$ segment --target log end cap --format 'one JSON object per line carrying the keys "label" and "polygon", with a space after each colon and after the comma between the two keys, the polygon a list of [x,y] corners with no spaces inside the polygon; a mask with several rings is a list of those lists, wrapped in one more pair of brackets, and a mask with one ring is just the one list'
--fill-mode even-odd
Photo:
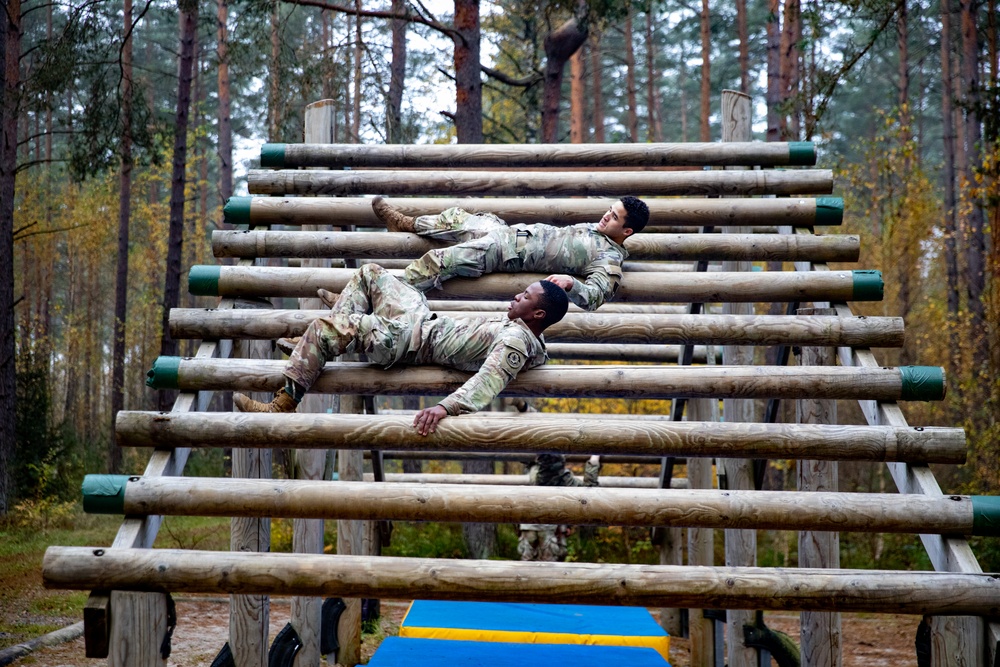
{"label": "log end cap", "polygon": [[230,225],[250,225],[251,202],[253,198],[248,196],[232,196],[226,202],[223,209],[224,217],[224,221]]}
{"label": "log end cap", "polygon": [[280,169],[286,167],[285,162],[286,144],[270,143],[266,143],[262,145],[260,156],[260,163],[262,168],[271,168]]}
{"label": "log end cap", "polygon": [[838,226],[842,224],[843,220],[843,212],[844,208],[843,199],[838,197],[818,197],[815,203],[816,207],[815,224],[819,226]]}
{"label": "log end cap", "polygon": [[124,503],[125,487],[130,477],[126,475],[89,474],[84,479],[80,488],[83,495],[83,508],[86,513],[109,514],[124,514]]}
{"label": "log end cap", "polygon": [[853,282],[853,289],[852,300],[857,301],[882,301],[884,294],[884,282],[880,270],[852,270]]}
{"label": "log end cap", "polygon": [[924,401],[941,400],[945,397],[945,374],[943,368],[931,366],[905,366],[900,368],[902,383],[901,400],[920,400]]}
{"label": "log end cap", "polygon": [[155,360],[152,368],[147,373],[146,385],[155,389],[179,389],[178,380],[180,357],[160,356]]}
{"label": "log end cap", "polygon": [[789,142],[789,164],[797,166],[815,166],[816,162],[816,155],[815,144],[811,142]]}
{"label": "log end cap", "polygon": [[1000,536],[1000,496],[971,496],[973,512],[973,535]]}
{"label": "log end cap", "polygon": [[191,267],[188,277],[188,288],[190,293],[194,295],[207,296],[219,296],[219,283],[221,272],[221,267],[217,266],[203,265],[196,265]]}

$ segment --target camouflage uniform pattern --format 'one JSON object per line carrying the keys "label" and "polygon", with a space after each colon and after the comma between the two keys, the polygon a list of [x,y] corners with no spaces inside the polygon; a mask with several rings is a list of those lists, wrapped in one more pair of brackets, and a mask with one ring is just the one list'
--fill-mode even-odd
{"label": "camouflage uniform pattern", "polygon": [[416,217],[414,226],[418,235],[458,245],[432,250],[410,264],[404,271],[405,280],[423,292],[440,287],[442,282],[454,277],[475,277],[494,272],[539,272],[548,274],[563,273],[585,277],[584,281],[574,278],[574,285],[568,293],[571,302],[589,311],[593,311],[616,294],[622,275],[622,262],[629,256],[625,248],[596,230],[596,222],[563,227],[541,224],[507,226],[503,220],[492,214],[471,214],[455,206],[437,215]]}
{"label": "camouflage uniform pattern", "polygon": [[[565,560],[567,554],[566,541],[568,530],[565,525],[521,524],[519,528],[518,551],[522,561],[548,561],[553,562]],[[599,486],[598,478],[600,465],[586,461],[583,481],[579,480],[565,465],[565,456],[553,454],[540,454],[529,471],[529,478],[534,485],[543,486],[583,486],[590,487]]]}
{"label": "camouflage uniform pattern", "polygon": [[535,367],[546,362],[544,342],[519,321],[500,316],[455,319],[438,316],[431,312],[422,293],[396,278],[377,265],[367,264],[358,270],[341,293],[329,316],[318,318],[311,323],[293,352],[284,370],[285,376],[306,390],[314,383],[327,361],[345,353],[365,353],[372,362],[387,367],[397,364],[437,364],[475,373],[467,382],[439,403],[451,415],[475,412],[488,405],[521,370]]}

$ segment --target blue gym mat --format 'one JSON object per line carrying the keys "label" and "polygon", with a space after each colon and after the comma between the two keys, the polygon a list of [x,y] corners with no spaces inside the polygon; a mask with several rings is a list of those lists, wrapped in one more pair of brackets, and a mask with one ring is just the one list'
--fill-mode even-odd
{"label": "blue gym mat", "polygon": [[415,600],[400,625],[399,637],[409,638],[461,640],[472,642],[501,642],[525,644],[568,644],[621,647],[642,647],[654,649],[665,660],[669,659],[669,635],[662,629],[645,608],[636,607],[447,601]]}
{"label": "blue gym mat", "polygon": [[651,648],[562,644],[524,644],[500,642],[455,641],[417,638],[389,637],[384,640],[368,663],[369,667],[522,667],[526,665],[571,665],[575,667],[606,667],[610,664],[622,667],[670,667],[659,653]]}

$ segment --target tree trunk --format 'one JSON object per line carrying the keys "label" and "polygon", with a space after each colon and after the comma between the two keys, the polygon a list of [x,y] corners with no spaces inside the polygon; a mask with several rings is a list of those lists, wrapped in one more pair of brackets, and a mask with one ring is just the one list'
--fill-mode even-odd
{"label": "tree trunk", "polygon": [[[177,101],[169,210],[169,228],[162,321],[161,355],[174,357],[177,353],[177,343],[169,334],[169,311],[178,306],[179,301],[184,217],[188,118],[190,105],[195,35],[198,16],[198,5],[196,0],[180,0],[180,47],[178,97]],[[173,393],[161,391],[159,395],[159,409],[168,409]]]}
{"label": "tree trunk", "polygon": [[[132,0],[124,0],[123,15],[123,42],[121,55],[122,81],[121,101],[122,105],[121,164],[119,203],[119,223],[116,273],[112,363],[111,430],[112,434],[118,412],[124,408],[124,369],[127,304],[129,232],[133,159],[132,154],[132,36]],[[108,466],[110,474],[119,474],[122,458],[121,451],[116,442],[111,437],[108,454]]]}
{"label": "tree trunk", "polygon": [[[232,136],[228,44],[228,0],[217,0],[217,50],[219,62],[218,67],[218,138],[219,172],[219,191],[223,204],[231,197],[233,192]],[[221,220],[217,223],[221,229],[226,227],[225,222]]]}
{"label": "tree trunk", "polygon": [[355,0],[355,7],[356,11],[355,22],[353,92],[353,112],[352,139],[354,143],[361,143],[360,135],[361,121],[361,86],[363,67],[362,18],[360,13],[362,8],[362,0]]}
{"label": "tree trunk", "polygon": [[662,124],[662,113],[658,85],[660,76],[656,66],[655,58],[657,49],[655,48],[653,24],[654,20],[654,8],[651,0],[647,7],[645,33],[647,64],[647,85],[648,117],[649,129],[647,135],[648,141],[663,142]]}
{"label": "tree trunk", "polygon": [[576,18],[571,18],[544,38],[544,49],[546,56],[542,112],[542,143],[554,143],[558,141],[558,131],[560,104],[563,75],[566,63],[587,39],[588,32],[585,26],[581,26]]}
{"label": "tree trunk", "polygon": [[710,23],[709,4],[708,0],[702,0],[701,23],[701,52],[702,58],[701,101],[700,139],[703,143],[711,141],[709,122],[710,112]]}
{"label": "tree trunk", "polygon": [[601,34],[594,31],[591,43],[592,95],[594,106],[593,113],[594,143],[605,143],[604,122],[602,69],[601,54]]}
{"label": "tree trunk", "polygon": [[21,11],[20,0],[8,0],[2,20],[4,42],[0,59],[0,69],[3,73],[3,101],[0,124],[0,517],[8,515],[13,483],[10,472],[16,446],[15,437],[15,395],[16,391],[13,244],[13,224],[17,139],[18,100],[20,80],[18,68],[21,48]]}
{"label": "tree trunk", "polygon": [[626,122],[629,142],[637,143],[639,139],[638,131],[637,89],[636,80],[636,63],[634,49],[633,12],[630,4],[627,12],[624,27],[624,38],[626,74],[627,115]]}
{"label": "tree trunk", "polygon": [[483,144],[482,117],[482,86],[480,74],[480,35],[479,0],[455,0],[454,26],[456,31],[454,57],[456,80],[456,102],[455,123],[458,143]]}
{"label": "tree trunk", "polygon": [[584,143],[585,136],[586,98],[585,73],[585,50],[582,46],[570,59],[571,80],[570,85],[570,141],[575,144]]}
{"label": "tree trunk", "polygon": [[747,19],[746,0],[736,0],[737,25],[739,42],[740,84],[740,93],[749,94],[749,37]]}
{"label": "tree trunk", "polygon": [[279,12],[280,5],[278,0],[272,0],[273,4],[270,19],[271,56],[269,61],[270,69],[268,103],[268,142],[281,142],[281,128],[283,121],[281,110],[280,91],[280,49],[279,26],[280,21]]}
{"label": "tree trunk", "polygon": [[798,19],[799,0],[785,0],[783,23],[783,28],[781,34],[779,62],[779,105],[781,109],[779,117],[779,124],[781,140],[793,140],[795,136],[789,120],[790,115],[795,116],[794,109],[797,105],[792,102],[794,94],[798,56],[796,39]]}
{"label": "tree trunk", "polygon": [[[407,21],[400,19],[391,19],[392,43],[392,58],[390,70],[390,82],[386,110],[386,143],[394,144],[402,142],[401,109],[406,69],[406,35]],[[406,0],[392,0],[391,11],[395,14],[402,14],[406,8]]]}
{"label": "tree trunk", "polygon": [[[960,0],[963,56],[962,61],[962,75],[966,105],[965,131],[967,188],[972,188],[976,169],[981,166],[981,133],[979,115],[980,109],[979,55],[976,20],[978,6],[976,0]],[[966,249],[966,294],[971,315],[970,330],[974,338],[974,353],[972,358],[978,360],[988,360],[988,341],[986,329],[984,296],[985,284],[985,244],[983,204],[981,198],[969,194],[971,208],[968,219],[968,231]]]}
{"label": "tree trunk", "polygon": [[781,103],[780,56],[780,45],[782,33],[780,23],[780,0],[769,0],[769,13],[766,31],[767,37],[767,89],[766,94],[767,116],[767,125],[766,140],[772,142],[780,141],[782,133],[781,115],[779,108]]}

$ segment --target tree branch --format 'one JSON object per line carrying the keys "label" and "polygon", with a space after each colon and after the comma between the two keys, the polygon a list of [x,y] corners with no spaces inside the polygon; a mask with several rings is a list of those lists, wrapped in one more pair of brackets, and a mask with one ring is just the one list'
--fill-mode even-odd
{"label": "tree branch", "polygon": [[516,79],[500,71],[482,64],[480,67],[483,72],[492,78],[511,86],[522,87],[527,88],[532,86],[543,80],[543,76],[537,72],[521,78]]}
{"label": "tree branch", "polygon": [[332,11],[369,18],[399,19],[424,25],[444,34],[454,40],[461,38],[458,32],[452,28],[437,21],[426,18],[418,14],[409,13],[397,14],[390,11],[370,10],[357,10],[351,7],[346,7],[329,3],[322,0],[280,0],[285,3],[307,6],[311,6]]}

